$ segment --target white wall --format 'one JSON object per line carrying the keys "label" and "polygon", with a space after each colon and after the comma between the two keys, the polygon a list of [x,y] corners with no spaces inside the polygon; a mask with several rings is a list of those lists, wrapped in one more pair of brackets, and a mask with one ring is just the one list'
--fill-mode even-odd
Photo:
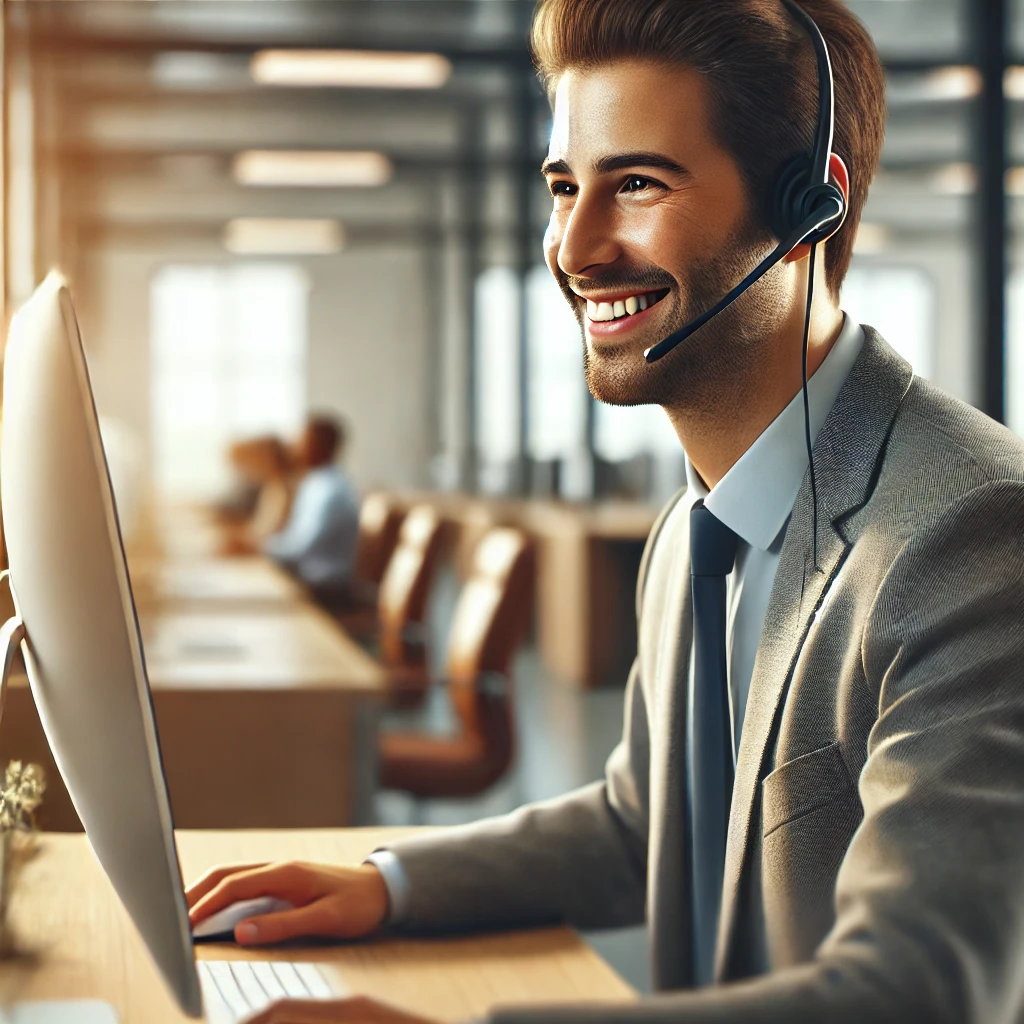
{"label": "white wall", "polygon": [[[425,320],[424,255],[408,247],[359,249],[303,261],[310,280],[309,400],[311,409],[335,411],[345,416],[351,428],[351,444],[346,462],[358,486],[412,487],[425,484],[434,443],[434,427],[430,420],[430,326]],[[154,272],[166,262],[212,262],[225,259],[223,251],[213,246],[145,246],[112,243],[86,253],[72,287],[79,308],[99,412],[126,422],[149,447],[149,283]]]}

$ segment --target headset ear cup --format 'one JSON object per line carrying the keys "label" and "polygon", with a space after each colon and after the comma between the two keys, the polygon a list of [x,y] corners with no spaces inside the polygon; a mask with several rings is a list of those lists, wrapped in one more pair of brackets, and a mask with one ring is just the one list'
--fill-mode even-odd
{"label": "headset ear cup", "polygon": [[802,197],[811,186],[811,158],[800,154],[784,166],[775,188],[771,212],[772,228],[777,238],[786,238],[807,218],[803,213]]}
{"label": "headset ear cup", "polygon": [[835,229],[837,223],[845,216],[846,202],[841,190],[831,183],[812,184],[811,177],[812,173],[811,160],[805,156],[798,156],[784,167],[776,186],[772,208],[772,228],[779,239],[787,237],[809,218],[827,201],[838,202],[842,213],[813,235],[807,237],[806,242],[819,242],[828,237]]}

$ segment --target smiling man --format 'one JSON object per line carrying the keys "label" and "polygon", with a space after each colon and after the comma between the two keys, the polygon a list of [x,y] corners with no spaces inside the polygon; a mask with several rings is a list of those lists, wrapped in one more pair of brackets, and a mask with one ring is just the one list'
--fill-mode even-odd
{"label": "smiling man", "polygon": [[[352,938],[386,927],[413,933],[570,923],[587,929],[648,922],[657,997],[630,1007],[514,1008],[492,1012],[499,1024],[599,1024],[640,1022],[1011,1021],[1024,1013],[1019,963],[1024,924],[1024,446],[1001,427],[919,379],[875,331],[845,318],[837,299],[881,145],[885,117],[883,75],[869,38],[840,0],[800,0],[827,40],[835,70],[835,140],[828,167],[847,212],[818,252],[800,244],[729,308],[652,366],[646,351],[717,303],[777,245],[781,232],[773,203],[780,174],[815,141],[819,88],[807,27],[779,0],[540,0],[532,41],[556,114],[545,174],[553,199],[546,260],[582,324],[587,381],[604,402],[662,405],[687,455],[688,488],[666,508],[649,541],[638,584],[639,646],[627,689],[624,736],[600,783],[499,819],[397,844],[358,867],[262,866],[216,869],[188,892],[195,920],[237,899],[272,893],[297,908],[239,925],[237,940],[252,945],[308,934]],[[388,1007],[362,1001],[278,1006],[264,1021],[411,1021]],[[809,384],[801,394],[805,330]]]}

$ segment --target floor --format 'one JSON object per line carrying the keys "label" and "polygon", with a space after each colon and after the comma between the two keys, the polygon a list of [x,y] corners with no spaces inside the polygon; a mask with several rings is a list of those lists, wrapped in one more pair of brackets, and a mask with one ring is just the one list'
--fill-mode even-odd
{"label": "floor", "polygon": [[[445,825],[460,824],[509,811],[523,804],[556,796],[602,777],[604,762],[621,735],[623,715],[623,690],[617,687],[582,692],[548,676],[534,646],[527,644],[517,660],[514,680],[519,744],[518,756],[510,774],[484,795],[471,800],[426,801],[417,807],[404,794],[383,792],[377,796],[376,813],[380,825],[398,825],[411,823]],[[650,992],[645,928],[586,934],[586,938],[617,971],[640,992]],[[383,727],[416,727],[443,733],[453,725],[443,688],[436,686],[422,712],[392,716]],[[433,599],[431,635],[437,642],[445,635],[456,590],[455,580],[445,576],[439,583]],[[433,651],[443,650],[443,643],[434,642]]]}

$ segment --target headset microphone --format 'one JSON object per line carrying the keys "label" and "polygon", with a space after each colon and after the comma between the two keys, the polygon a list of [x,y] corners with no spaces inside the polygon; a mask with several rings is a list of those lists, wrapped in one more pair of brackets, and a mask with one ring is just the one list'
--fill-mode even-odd
{"label": "headset microphone", "polygon": [[806,220],[790,237],[786,239],[741,282],[718,303],[695,320],[645,351],[645,359],[650,364],[660,359],[726,309],[770,270],[810,237],[840,220],[844,214],[844,205],[830,196],[823,205],[822,209]]}

